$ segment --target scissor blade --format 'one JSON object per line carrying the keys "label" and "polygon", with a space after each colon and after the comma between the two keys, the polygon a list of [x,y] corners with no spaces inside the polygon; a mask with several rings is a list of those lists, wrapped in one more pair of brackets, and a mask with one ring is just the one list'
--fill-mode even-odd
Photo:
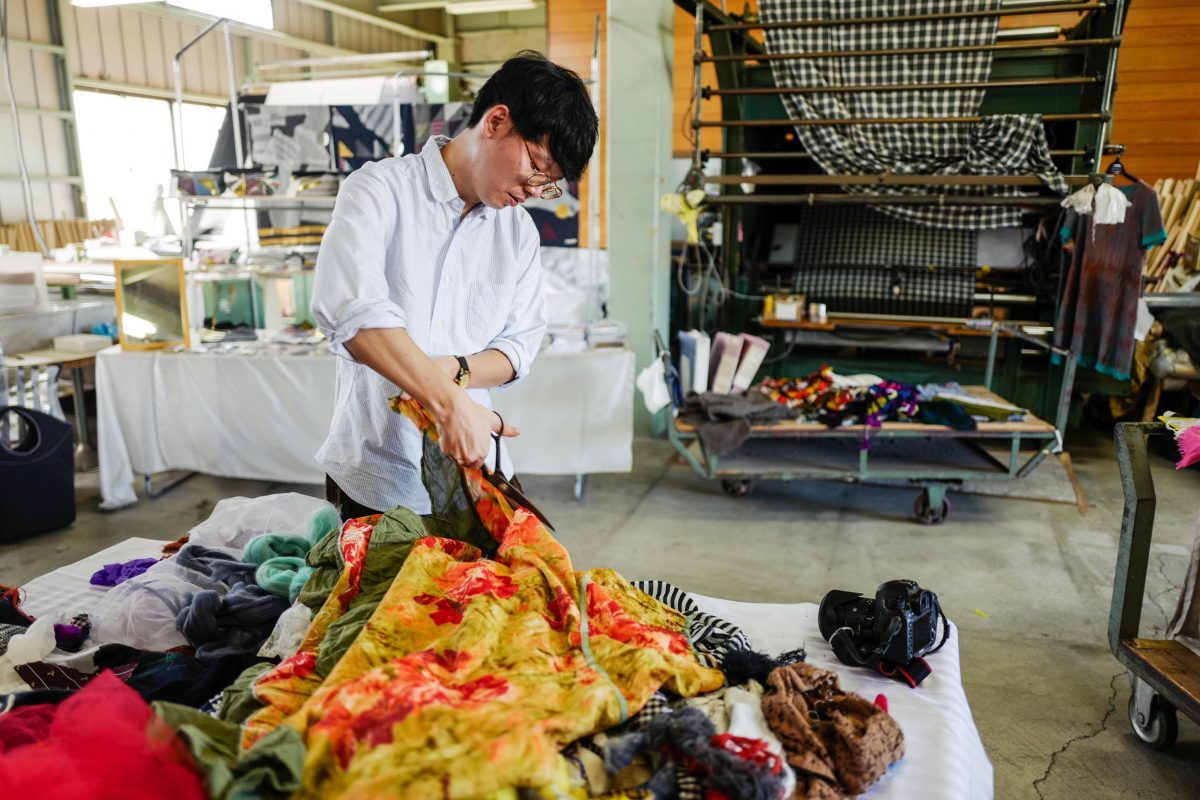
{"label": "scissor blade", "polygon": [[483,473],[485,478],[494,486],[509,500],[514,504],[524,508],[533,514],[548,528],[552,531],[556,530],[546,516],[503,476],[498,473],[488,471],[484,468]]}

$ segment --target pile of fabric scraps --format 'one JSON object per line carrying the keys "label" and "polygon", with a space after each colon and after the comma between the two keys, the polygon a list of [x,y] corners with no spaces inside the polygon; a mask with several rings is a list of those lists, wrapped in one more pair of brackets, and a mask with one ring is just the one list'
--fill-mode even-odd
{"label": "pile of fabric scraps", "polygon": [[[510,500],[477,470],[461,469],[440,451],[435,422],[412,400],[395,405],[425,433],[422,471],[433,509],[423,517],[404,507],[339,524],[324,506],[298,496],[230,500],[194,529],[177,554],[110,589],[89,623],[104,644],[67,656],[54,650],[55,620],[21,616],[15,591],[0,612],[17,621],[16,649],[48,659],[38,691],[0,697],[0,797],[27,788],[15,765],[35,763],[43,746],[61,760],[74,797],[143,797],[109,783],[110,765],[88,771],[93,753],[109,752],[99,736],[130,753],[111,763],[134,769],[154,796],[292,798],[377,796],[404,798],[676,798],[720,800],[847,797],[863,791],[903,754],[903,740],[895,721],[861,697],[841,693],[833,676],[803,663],[803,650],[771,656],[755,652],[742,630],[700,610],[694,598],[667,582],[630,583],[610,569],[574,570],[569,554],[539,519]],[[87,705],[105,709],[121,714],[121,726],[93,718],[68,734],[55,728]],[[20,704],[45,724],[35,730],[2,709]],[[152,649],[103,638],[107,631],[156,646]],[[118,605],[138,618],[116,621]]]}
{"label": "pile of fabric scraps", "polygon": [[0,690],[77,691],[108,669],[147,700],[165,700],[205,708],[249,666],[277,656],[290,645],[293,653],[309,623],[308,609],[292,609],[292,601],[313,571],[304,561],[313,543],[336,536],[340,521],[331,504],[294,494],[222,501],[207,522],[193,529],[175,555],[162,559],[147,558],[102,566],[90,579],[92,586],[111,587],[94,607],[67,619],[68,611],[33,619],[19,610],[20,591],[5,590],[0,608]]}
{"label": "pile of fabric scraps", "polygon": [[856,425],[875,427],[886,421],[916,422],[948,426],[957,430],[975,430],[979,420],[1023,420],[1028,412],[1013,405],[974,395],[957,384],[924,384],[917,387],[871,375],[840,376],[827,365],[803,378],[765,378],[757,387],[759,392],[776,403],[796,411],[803,418],[833,427]]}

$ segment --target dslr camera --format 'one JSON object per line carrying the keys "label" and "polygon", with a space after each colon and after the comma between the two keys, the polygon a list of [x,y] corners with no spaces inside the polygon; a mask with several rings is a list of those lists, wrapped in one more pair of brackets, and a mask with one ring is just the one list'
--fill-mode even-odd
{"label": "dslr camera", "polygon": [[836,590],[829,591],[820,603],[818,623],[821,634],[830,644],[839,660],[847,665],[876,667],[881,661],[903,666],[940,648],[950,633],[947,624],[941,643],[937,643],[939,618],[944,622],[945,618],[935,593],[922,588],[913,580],[892,580],[879,585],[872,599],[855,592]]}

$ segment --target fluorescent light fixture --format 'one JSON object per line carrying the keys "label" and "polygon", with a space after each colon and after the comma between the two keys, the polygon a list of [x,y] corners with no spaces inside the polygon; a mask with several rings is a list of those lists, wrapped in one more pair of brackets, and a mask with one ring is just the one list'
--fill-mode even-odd
{"label": "fluorescent light fixture", "polygon": [[529,10],[535,9],[537,4],[532,0],[465,0],[461,2],[447,2],[444,9],[448,13],[454,15],[477,14],[482,13]]}
{"label": "fluorescent light fixture", "polygon": [[[269,30],[273,30],[273,14],[271,0],[166,0],[166,5],[204,14],[218,18],[223,17],[235,21]],[[72,5],[84,8],[93,8],[137,4],[137,0],[71,0]]]}

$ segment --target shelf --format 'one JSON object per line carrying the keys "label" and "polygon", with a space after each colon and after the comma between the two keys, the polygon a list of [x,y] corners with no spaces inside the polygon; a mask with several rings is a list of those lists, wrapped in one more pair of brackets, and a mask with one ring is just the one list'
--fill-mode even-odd
{"label": "shelf", "polygon": [[237,210],[250,207],[324,207],[333,208],[336,196],[287,197],[273,196],[261,196],[239,197],[216,196],[206,197],[179,196],[178,199],[188,205]]}

